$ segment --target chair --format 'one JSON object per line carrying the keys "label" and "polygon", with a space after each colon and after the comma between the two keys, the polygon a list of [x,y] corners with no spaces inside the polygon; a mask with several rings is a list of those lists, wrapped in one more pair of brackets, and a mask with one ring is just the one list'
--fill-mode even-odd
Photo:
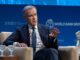
{"label": "chair", "polygon": [[13,33],[11,32],[1,32],[0,35],[0,42],[1,44]]}
{"label": "chair", "polygon": [[[31,47],[16,47],[14,52],[12,53],[20,59],[18,60],[33,60],[33,56],[31,55],[33,55],[33,51]],[[1,32],[0,35],[0,42],[1,44],[13,33],[11,32]],[[9,51],[7,47],[4,53],[4,55],[8,56],[9,55]]]}
{"label": "chair", "polygon": [[78,51],[77,53],[78,48],[75,46],[60,46],[59,48],[59,52],[61,59],[62,60],[79,60]]}

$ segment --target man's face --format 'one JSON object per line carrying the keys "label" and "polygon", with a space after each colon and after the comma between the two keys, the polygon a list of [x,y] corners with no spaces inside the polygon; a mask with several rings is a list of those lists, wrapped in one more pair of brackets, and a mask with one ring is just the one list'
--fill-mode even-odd
{"label": "man's face", "polygon": [[32,9],[29,9],[24,12],[25,16],[25,18],[30,25],[35,26],[37,23],[38,18],[37,17],[37,12],[35,8],[30,8]]}

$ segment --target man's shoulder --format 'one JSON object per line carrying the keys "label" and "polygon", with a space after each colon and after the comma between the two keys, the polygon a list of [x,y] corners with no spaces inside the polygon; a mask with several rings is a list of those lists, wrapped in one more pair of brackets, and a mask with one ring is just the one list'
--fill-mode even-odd
{"label": "man's shoulder", "polygon": [[38,24],[38,27],[44,29],[49,29],[49,27],[43,24]]}
{"label": "man's shoulder", "polygon": [[25,24],[22,26],[17,28],[17,30],[23,30],[28,28],[28,26],[29,25]]}

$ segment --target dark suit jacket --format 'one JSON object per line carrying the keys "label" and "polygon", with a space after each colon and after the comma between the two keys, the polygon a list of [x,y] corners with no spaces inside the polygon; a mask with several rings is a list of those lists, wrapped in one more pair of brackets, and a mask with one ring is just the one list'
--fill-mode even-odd
{"label": "dark suit jacket", "polygon": [[[14,41],[15,42],[18,42],[28,44],[26,45],[30,46],[30,38],[29,34],[28,25],[26,25],[22,26],[22,27],[17,29],[16,32],[15,32],[10,36],[8,38],[3,44],[8,45],[12,45]],[[57,49],[58,47],[57,40],[55,40],[55,37],[51,38],[48,37],[49,33],[49,31],[48,27],[47,27],[43,25],[38,25],[39,33],[42,41],[44,45],[48,48],[53,48]]]}

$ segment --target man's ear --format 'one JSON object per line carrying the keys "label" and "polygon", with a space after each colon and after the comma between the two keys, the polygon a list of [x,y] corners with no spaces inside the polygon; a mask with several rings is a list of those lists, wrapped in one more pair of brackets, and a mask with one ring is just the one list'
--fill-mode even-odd
{"label": "man's ear", "polygon": [[27,18],[25,14],[21,15],[23,16],[23,19],[27,20]]}

